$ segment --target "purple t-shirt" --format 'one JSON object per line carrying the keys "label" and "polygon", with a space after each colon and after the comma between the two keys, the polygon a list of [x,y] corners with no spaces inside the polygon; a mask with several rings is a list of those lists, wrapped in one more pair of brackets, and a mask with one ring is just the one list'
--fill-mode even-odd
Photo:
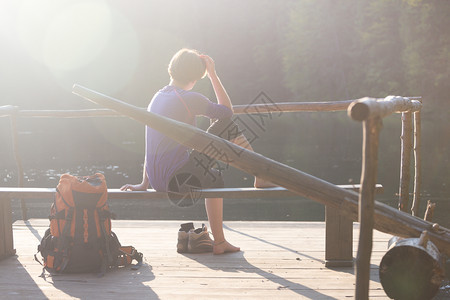
{"label": "purple t-shirt", "polygon": [[[232,110],[225,106],[211,102],[208,98],[199,93],[188,91],[172,86],[166,86],[155,94],[148,107],[148,111],[179,121],[195,126],[196,125],[195,116],[200,115],[215,119],[230,118],[232,115]],[[173,174],[188,161],[190,149],[178,143],[172,139],[151,128],[146,125],[146,170],[150,185],[157,191],[167,191],[168,184]]]}

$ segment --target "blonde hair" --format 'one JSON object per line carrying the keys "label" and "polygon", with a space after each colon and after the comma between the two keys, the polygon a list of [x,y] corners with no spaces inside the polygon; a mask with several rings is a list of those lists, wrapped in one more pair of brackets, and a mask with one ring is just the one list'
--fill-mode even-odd
{"label": "blonde hair", "polygon": [[200,56],[197,50],[183,48],[176,53],[172,58],[169,64],[168,71],[171,78],[183,84],[187,84],[193,81],[196,81],[206,76],[206,66],[204,60]]}

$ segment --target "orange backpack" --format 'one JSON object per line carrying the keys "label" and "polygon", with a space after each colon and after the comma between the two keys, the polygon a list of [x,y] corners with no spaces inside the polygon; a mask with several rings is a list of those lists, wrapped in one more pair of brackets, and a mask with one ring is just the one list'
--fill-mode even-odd
{"label": "orange backpack", "polygon": [[134,258],[138,261],[137,268],[142,264],[142,254],[136,251],[132,246],[122,247],[116,236],[111,230],[111,219],[113,215],[109,210],[107,199],[107,185],[103,174],[97,173],[95,175],[82,177],[63,174],[56,189],[55,199],[50,210],[50,225],[37,249],[43,255],[44,269],[52,273],[64,272],[69,273],[92,272],[98,271],[104,273],[107,268],[115,266],[129,265]]}

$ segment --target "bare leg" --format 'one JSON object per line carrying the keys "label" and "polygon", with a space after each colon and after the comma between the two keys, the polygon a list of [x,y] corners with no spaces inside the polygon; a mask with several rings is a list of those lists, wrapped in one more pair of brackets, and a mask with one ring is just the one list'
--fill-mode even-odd
{"label": "bare leg", "polygon": [[233,252],[240,251],[240,248],[232,245],[225,240],[223,229],[223,198],[205,198],[205,205],[211,230],[214,238],[213,254],[222,254],[228,252]]}
{"label": "bare leg", "polygon": [[[231,140],[231,142],[246,149],[254,152],[253,148],[244,135],[243,136],[242,134],[235,138],[236,139]],[[255,178],[254,183],[254,187],[259,188],[276,187],[277,185],[263,179],[256,177]]]}

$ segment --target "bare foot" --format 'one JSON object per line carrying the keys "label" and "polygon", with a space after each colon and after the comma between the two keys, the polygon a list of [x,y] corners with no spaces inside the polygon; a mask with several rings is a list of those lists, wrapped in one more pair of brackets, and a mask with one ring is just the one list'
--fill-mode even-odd
{"label": "bare foot", "polygon": [[257,188],[263,188],[275,187],[279,186],[263,179],[256,177],[254,183],[254,187]]}
{"label": "bare foot", "polygon": [[231,252],[236,252],[240,251],[240,248],[232,245],[225,240],[214,245],[213,248],[213,254],[218,255]]}

